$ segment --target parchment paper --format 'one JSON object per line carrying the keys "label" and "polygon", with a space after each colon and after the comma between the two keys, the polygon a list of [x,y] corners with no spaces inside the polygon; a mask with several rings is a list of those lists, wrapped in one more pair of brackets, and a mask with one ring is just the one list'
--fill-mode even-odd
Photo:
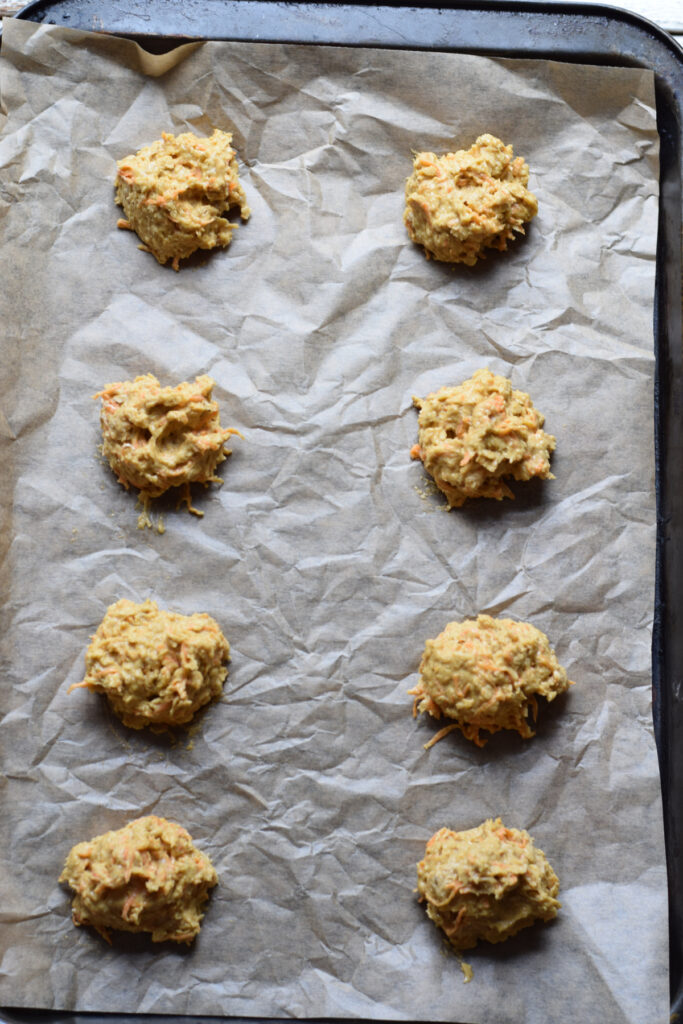
{"label": "parchment paper", "polygon": [[[654,574],[653,315],[658,160],[652,76],[650,72],[429,53],[257,44],[190,44],[169,58],[149,58],[130,42],[14,21],[4,23],[1,66],[2,398],[4,542],[2,723],[3,793],[0,1004],[68,1009],[208,1014],[352,1016],[494,1022],[662,1022],[668,1013],[666,883],[657,764],[651,724],[650,653]],[[197,731],[175,742],[124,729],[99,696],[66,688],[83,677],[85,646],[109,604],[123,596],[217,617],[233,648],[225,699],[204,713]],[[180,821],[212,859],[220,877],[198,940],[188,952],[123,936],[111,945],[70,922],[70,895],[56,883],[70,845],[149,812]],[[567,697],[542,710],[535,740],[497,735],[482,751],[454,732],[425,753],[437,725],[410,716],[421,648],[450,621],[481,612],[527,619],[546,631],[575,685]],[[162,501],[167,533],[139,532],[135,504],[99,457],[98,388],[146,371],[171,384],[206,372],[214,376],[223,422],[244,431],[224,469],[225,485],[197,495],[202,521]],[[562,910],[556,922],[470,953],[475,979],[468,984],[414,895],[415,866],[430,835],[442,826],[465,829],[493,815],[530,832],[560,876]],[[450,514],[408,452],[417,435],[411,397],[466,378],[481,365],[507,375],[531,396],[557,438],[554,482],[515,486],[516,501],[480,502]],[[134,234],[117,230],[112,185],[116,161],[167,131],[213,129],[232,130],[252,214],[229,248],[174,272],[138,249]],[[525,239],[473,270],[429,263],[408,238],[401,220],[411,150],[467,147],[484,130],[499,136],[528,160],[540,210]]]}

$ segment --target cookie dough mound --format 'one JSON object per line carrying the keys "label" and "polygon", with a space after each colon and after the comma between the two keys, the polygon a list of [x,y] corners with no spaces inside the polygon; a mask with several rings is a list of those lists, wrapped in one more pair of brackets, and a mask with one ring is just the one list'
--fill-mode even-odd
{"label": "cookie dough mound", "polygon": [[200,249],[208,250],[229,245],[235,226],[223,215],[231,208],[238,208],[245,222],[251,213],[238,177],[238,168],[231,142],[232,135],[216,129],[210,138],[199,138],[190,132],[175,136],[163,132],[162,139],[119,161],[115,189],[115,201],[124,208],[126,219],[119,221],[118,226],[135,231],[143,243],[142,248],[152,253],[161,265],[171,260],[173,269],[178,270],[180,261]]}
{"label": "cookie dough mound", "polygon": [[545,634],[528,623],[479,615],[476,620],[449,623],[436,639],[427,639],[419,670],[419,683],[409,693],[415,697],[413,713],[426,712],[437,719],[442,716],[454,720],[454,724],[441,731],[427,746],[431,745],[452,729],[459,728],[466,738],[481,746],[487,741],[479,736],[481,729],[493,733],[503,729],[517,731],[524,739],[534,736],[532,725],[537,716],[537,697],[542,696],[550,702],[572,685],[564,669],[560,666]]}
{"label": "cookie dough mound", "polygon": [[468,498],[515,498],[503,478],[510,477],[521,482],[532,478],[553,479],[548,460],[556,445],[556,439],[542,430],[545,418],[533,405],[528,394],[512,389],[511,381],[482,368],[463,383],[454,387],[444,387],[423,399],[413,398],[418,411],[418,443],[411,451],[411,457],[421,460],[437,486],[445,494],[450,508],[461,507]]}
{"label": "cookie dough mound", "polygon": [[459,833],[443,827],[428,841],[424,858],[417,866],[419,898],[426,903],[427,914],[444,932],[456,952],[472,948],[480,939],[497,944],[538,920],[548,921],[554,918],[561,905],[557,899],[559,888],[558,879],[542,851],[538,850],[525,830],[506,828],[499,818]]}
{"label": "cookie dough mound", "polygon": [[69,853],[59,881],[68,885],[76,894],[72,906],[72,918],[75,925],[92,925],[108,942],[110,930],[151,933],[152,940],[191,943],[199,931],[204,907],[210,889],[217,884],[217,875],[208,857],[197,849],[185,829],[160,817],[148,816],[132,821],[119,830],[108,832],[73,847]]}
{"label": "cookie dough mound", "polygon": [[102,451],[119,481],[126,487],[138,488],[144,501],[156,497],[177,486],[185,486],[188,508],[197,515],[204,514],[192,508],[189,498],[189,485],[194,482],[222,482],[215,472],[218,465],[231,453],[224,445],[228,437],[239,432],[233,428],[221,429],[217,402],[212,399],[213,379],[205,375],[173,387],[163,387],[151,373],[128,381],[109,384],[94,397],[102,399],[101,424],[103,439]]}
{"label": "cookie dough mound", "polygon": [[469,150],[462,150],[439,157],[429,151],[415,155],[412,175],[406,180],[404,221],[412,240],[424,247],[427,258],[431,256],[440,261],[474,265],[488,247],[503,251],[516,232],[524,234],[524,224],[536,215],[538,208],[536,197],[526,189],[530,169],[521,157],[513,158],[513,150],[492,135],[486,134],[479,137]]}
{"label": "cookie dough mound", "polygon": [[229,660],[229,645],[215,620],[207,614],[186,615],[159,610],[155,602],[149,600],[140,605],[122,598],[108,609],[86,652],[86,677],[68,689],[84,688],[105,694],[112,708],[127,726],[138,729],[181,725],[189,722],[200,707],[220,697],[227,670],[224,663]]}

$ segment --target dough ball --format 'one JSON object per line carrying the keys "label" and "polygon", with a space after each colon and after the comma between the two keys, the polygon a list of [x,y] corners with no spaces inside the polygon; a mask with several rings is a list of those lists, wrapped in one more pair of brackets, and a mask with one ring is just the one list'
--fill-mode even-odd
{"label": "dough ball", "polygon": [[528,166],[521,157],[513,158],[513,150],[492,135],[486,134],[479,137],[469,150],[462,150],[439,157],[429,151],[415,155],[412,174],[406,181],[404,222],[413,241],[424,246],[426,257],[432,256],[439,261],[474,265],[487,247],[504,251],[516,232],[524,234],[524,224],[536,215],[538,208],[536,197],[526,189],[529,176]]}
{"label": "dough ball", "polygon": [[425,712],[438,719],[443,715],[455,722],[431,741],[430,746],[449,730],[458,727],[465,737],[482,747],[486,741],[479,734],[481,729],[493,733],[505,729],[517,731],[524,739],[534,736],[532,725],[537,716],[537,696],[543,696],[550,702],[568,689],[571,684],[564,669],[560,666],[545,634],[528,623],[479,615],[476,620],[449,623],[436,639],[427,639],[419,670],[419,683],[409,693],[415,696],[414,713]]}
{"label": "dough ball", "polygon": [[526,831],[506,828],[499,818],[459,833],[443,827],[428,841],[424,858],[417,866],[419,898],[426,903],[427,915],[442,929],[457,952],[474,947],[478,941],[501,942],[538,920],[548,921],[554,918],[561,905],[557,899],[559,888],[558,879],[542,851],[538,850]]}
{"label": "dough ball", "polygon": [[87,650],[85,679],[69,689],[82,687],[105,694],[112,708],[127,726],[134,728],[175,726],[189,722],[200,707],[220,697],[227,670],[224,663],[229,660],[229,645],[214,619],[203,613],[188,616],[159,609],[155,602],[149,600],[140,605],[122,598],[108,609]]}
{"label": "dough ball", "polygon": [[119,161],[115,189],[115,202],[123,207],[126,219],[119,221],[119,226],[135,231],[143,243],[143,248],[152,253],[161,265],[171,260],[173,269],[179,270],[179,261],[200,249],[208,250],[229,245],[236,226],[223,216],[231,208],[238,208],[245,222],[251,213],[238,177],[238,168],[231,142],[232,135],[216,129],[210,138],[199,138],[190,132],[175,136],[163,132],[162,139]]}
{"label": "dough ball", "polygon": [[199,932],[205,903],[210,889],[217,884],[217,875],[208,857],[197,849],[185,829],[160,817],[148,816],[132,821],[119,830],[109,832],[72,847],[59,880],[76,892],[71,909],[74,925],[91,925],[109,942],[109,930],[133,932],[150,932],[153,941],[191,942]]}
{"label": "dough ball", "polygon": [[439,489],[445,494],[450,508],[459,507],[470,498],[515,498],[503,478],[525,481],[532,478],[553,479],[548,460],[556,445],[556,439],[542,430],[545,418],[533,405],[528,394],[513,389],[510,380],[481,368],[469,379],[456,387],[444,387],[423,399],[413,398],[418,411],[418,443],[411,451],[412,458],[419,458]]}
{"label": "dough ball", "polygon": [[138,487],[146,499],[156,497],[177,486],[189,487],[192,482],[222,482],[216,475],[216,468],[231,451],[223,448],[228,436],[240,433],[233,428],[221,429],[217,402],[212,399],[213,379],[205,375],[196,378],[195,382],[184,382],[174,387],[163,387],[151,373],[134,380],[109,384],[94,397],[102,399],[101,424],[103,439],[102,451],[119,481],[126,487]]}

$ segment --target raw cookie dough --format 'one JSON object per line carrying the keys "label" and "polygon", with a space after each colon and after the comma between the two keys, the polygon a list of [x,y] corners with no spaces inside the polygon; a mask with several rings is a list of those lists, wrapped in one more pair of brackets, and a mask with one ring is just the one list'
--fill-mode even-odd
{"label": "raw cookie dough", "polygon": [[430,152],[416,153],[412,175],[406,180],[404,221],[412,240],[424,247],[427,258],[431,256],[440,261],[474,265],[488,247],[504,251],[516,232],[524,234],[524,224],[536,215],[538,208],[536,197],[526,189],[529,176],[528,166],[521,157],[513,158],[513,150],[492,135],[486,134],[479,137],[469,150],[462,150],[439,157]]}
{"label": "raw cookie dough", "polygon": [[465,737],[482,747],[487,740],[479,735],[481,729],[493,733],[502,729],[515,730],[525,739],[535,735],[530,720],[537,721],[537,696],[543,696],[550,702],[572,685],[564,669],[560,666],[545,634],[529,623],[480,615],[476,619],[449,623],[436,639],[427,639],[419,669],[420,681],[409,693],[415,697],[412,713],[425,712],[438,719],[443,715],[455,721],[436,735],[427,746],[431,746],[452,729],[459,728]]}
{"label": "raw cookie dough", "polygon": [[191,943],[199,931],[205,903],[210,889],[217,884],[217,875],[208,857],[197,849],[185,829],[160,817],[148,816],[133,820],[119,830],[108,832],[73,847],[68,855],[59,882],[68,884],[75,894],[72,906],[72,918],[75,925],[92,925],[108,942],[110,929],[134,932],[151,932],[153,942],[171,941]]}
{"label": "raw cookie dough", "polygon": [[163,132],[161,139],[118,162],[115,199],[123,207],[126,219],[120,219],[117,226],[135,231],[143,243],[142,248],[152,253],[161,265],[171,260],[174,271],[179,269],[179,261],[200,249],[212,249],[229,245],[235,226],[224,215],[232,207],[238,207],[242,220],[246,221],[251,213],[239,180],[235,151],[231,146],[232,135],[216,129],[210,138],[199,138],[190,132],[175,136]]}
{"label": "raw cookie dough", "polygon": [[444,827],[428,841],[424,858],[417,866],[419,899],[427,904],[427,914],[444,932],[456,952],[474,947],[480,939],[495,943],[503,941],[538,920],[548,921],[554,918],[561,905],[557,899],[559,888],[558,879],[542,851],[538,850],[526,831],[506,828],[498,817],[468,831],[456,832]]}
{"label": "raw cookie dough", "polygon": [[469,379],[456,387],[444,387],[423,399],[412,398],[418,412],[418,443],[411,450],[411,457],[421,460],[437,486],[445,494],[450,508],[461,507],[468,498],[515,498],[502,478],[511,477],[522,482],[532,478],[553,479],[548,460],[556,445],[556,439],[542,430],[545,418],[533,405],[528,394],[513,389],[510,380],[481,368]]}
{"label": "raw cookie dough", "polygon": [[133,728],[177,726],[189,722],[200,707],[220,697],[227,670],[224,663],[229,660],[229,645],[214,619],[203,613],[188,616],[159,609],[155,602],[148,600],[141,605],[122,598],[108,609],[86,652],[86,675],[84,681],[72,685],[69,690],[82,687],[105,694],[112,708],[121,718],[124,724]]}
{"label": "raw cookie dough", "polygon": [[[190,483],[223,482],[216,475],[216,468],[231,452],[223,447],[228,437],[240,432],[231,428],[221,429],[217,402],[212,399],[213,379],[205,374],[192,382],[184,382],[174,387],[163,387],[151,373],[128,381],[109,384],[93,397],[102,399],[101,424],[103,439],[102,451],[121,484],[139,488],[145,511],[151,498],[156,497],[177,486],[184,486],[188,509],[199,516],[204,514],[191,506]],[[143,513],[140,525],[150,525]]]}

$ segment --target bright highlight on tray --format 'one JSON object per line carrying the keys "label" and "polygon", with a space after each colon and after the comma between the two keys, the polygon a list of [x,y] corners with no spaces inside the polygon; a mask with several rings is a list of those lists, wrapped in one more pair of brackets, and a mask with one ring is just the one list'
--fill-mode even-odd
{"label": "bright highlight on tray", "polygon": [[203,612],[188,616],[159,609],[155,602],[149,600],[140,605],[123,598],[109,607],[86,652],[86,674],[83,681],[74,685],[69,689],[84,688],[106,695],[112,708],[127,726],[138,729],[149,727],[155,730],[188,723],[199,708],[221,696],[230,652],[229,644],[214,619]]}
{"label": "bright highlight on tray", "polygon": [[455,951],[470,949],[481,940],[496,943],[506,940],[537,920],[548,921],[555,917],[561,905],[558,900],[559,881],[543,852],[536,848],[527,831],[505,827],[498,817],[466,831],[456,832],[444,827],[428,840],[424,858],[417,866],[419,899],[426,904],[428,917],[442,929]]}
{"label": "bright highlight on tray", "polygon": [[419,669],[419,683],[408,692],[415,697],[413,715],[425,712],[437,719],[444,716],[453,723],[439,732],[425,747],[431,746],[453,729],[460,729],[465,737],[482,747],[487,740],[480,735],[482,730],[493,733],[503,729],[516,731],[524,738],[532,738],[538,709],[536,697],[544,697],[550,702],[572,685],[543,632],[528,623],[479,615],[476,620],[449,623],[436,638],[427,640]]}
{"label": "bright highlight on tray", "polygon": [[223,482],[216,474],[216,468],[232,451],[223,447],[229,436],[240,435],[238,429],[221,427],[217,402],[212,399],[213,379],[206,374],[175,386],[162,387],[155,376],[148,374],[131,381],[111,383],[93,397],[102,399],[101,422],[103,440],[102,451],[122,486],[138,488],[144,507],[139,526],[152,526],[147,513],[150,500],[175,487],[183,487],[188,510],[200,516],[204,513],[192,507],[190,488],[191,483]]}
{"label": "bright highlight on tray", "polygon": [[115,199],[124,208],[125,218],[118,221],[118,227],[134,230],[144,244],[140,247],[152,253],[160,264],[171,261],[174,270],[179,270],[179,262],[199,249],[208,250],[229,245],[236,226],[224,216],[232,208],[237,208],[244,222],[251,216],[245,194],[239,181],[235,150],[231,146],[232,135],[216,129],[210,138],[199,138],[190,132],[175,136],[164,132],[161,139],[118,162]]}
{"label": "bright highlight on tray", "polygon": [[190,944],[199,932],[209,890],[217,884],[217,876],[209,858],[195,847],[188,832],[180,826],[157,816],[147,816],[132,821],[119,830],[111,831],[74,846],[69,853],[59,881],[68,885],[75,893],[72,908],[73,924],[92,926],[109,942],[111,930],[150,933],[153,942],[171,941]]}
{"label": "bright highlight on tray", "polygon": [[473,265],[484,256],[487,248],[505,250],[516,232],[524,235],[524,225],[536,215],[539,207],[536,198],[527,188],[530,169],[521,157],[513,158],[513,149],[491,134],[483,134],[469,149],[438,156],[430,152],[417,153],[414,159],[413,174],[406,180],[404,221],[412,240],[424,247],[426,256],[440,261]]}
{"label": "bright highlight on tray", "polygon": [[528,394],[513,389],[510,380],[481,368],[469,379],[456,387],[444,387],[422,399],[412,398],[418,411],[418,442],[411,450],[411,457],[422,460],[426,470],[446,497],[450,508],[461,507],[468,498],[515,498],[503,478],[527,481],[534,477],[553,479],[548,460],[556,445],[555,438],[542,430],[546,418],[533,406]]}

